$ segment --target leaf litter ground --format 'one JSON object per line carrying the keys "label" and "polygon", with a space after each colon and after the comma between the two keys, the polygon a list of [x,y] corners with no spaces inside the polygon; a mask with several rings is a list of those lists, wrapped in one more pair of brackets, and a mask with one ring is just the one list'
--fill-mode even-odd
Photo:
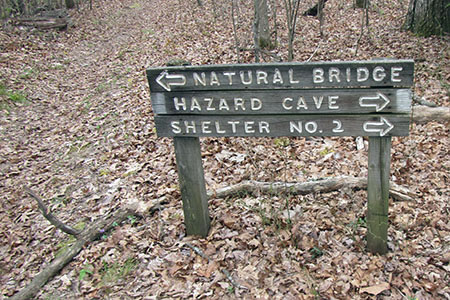
{"label": "leaf litter ground", "polygon": [[[393,139],[391,173],[392,181],[408,188],[415,194],[414,201],[390,201],[389,254],[380,258],[365,251],[365,226],[366,192],[343,190],[330,193],[301,196],[289,195],[246,195],[225,199],[210,199],[210,213],[213,219],[211,232],[205,240],[185,236],[173,147],[170,139],[156,137],[145,70],[149,66],[161,66],[171,59],[184,59],[196,64],[233,63],[237,61],[231,21],[231,4],[227,1],[204,1],[204,7],[197,7],[196,1],[127,1],[96,2],[92,11],[85,8],[71,14],[74,25],[64,32],[40,32],[6,26],[0,33],[0,82],[8,93],[1,93],[0,132],[1,206],[0,281],[2,296],[6,298],[21,289],[61,251],[73,241],[50,225],[38,212],[37,204],[25,194],[22,187],[27,185],[40,194],[54,213],[69,224],[82,227],[108,212],[136,199],[150,202],[164,199],[168,202],[157,213],[138,219],[133,217],[85,249],[39,292],[38,299],[149,299],[172,298],[351,299],[450,299],[449,280],[450,241],[449,204],[449,125],[436,122],[411,126],[410,137]],[[378,57],[412,58],[416,60],[415,94],[441,106],[449,106],[449,37],[421,38],[399,30],[407,9],[407,1],[371,1],[369,33],[364,34],[356,52],[360,31],[361,11],[353,9],[350,2],[330,0],[325,7],[324,38],[320,37],[318,19],[300,16],[295,43],[295,61],[372,59]],[[205,178],[210,190],[248,180],[300,182],[338,175],[367,176],[367,148],[358,150],[354,138],[246,138],[201,139]],[[251,48],[252,1],[238,1],[237,35],[241,48]],[[278,9],[278,45],[265,60],[287,57],[287,41],[282,5]],[[240,54],[241,62],[253,62],[253,52],[244,50]],[[11,92],[26,96],[27,101],[12,101]],[[193,251],[187,244],[199,248],[210,260]],[[300,10],[306,10],[312,3],[303,2]],[[235,286],[224,273],[225,269],[231,275]]]}

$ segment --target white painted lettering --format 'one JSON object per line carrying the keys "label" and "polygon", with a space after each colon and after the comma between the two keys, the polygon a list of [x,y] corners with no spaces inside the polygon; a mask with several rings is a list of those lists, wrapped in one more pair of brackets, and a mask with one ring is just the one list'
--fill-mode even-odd
{"label": "white painted lettering", "polygon": [[256,98],[251,98],[250,100],[251,106],[251,110],[256,111],[256,110],[260,110],[262,107],[262,101],[260,99]]}
{"label": "white painted lettering", "polygon": [[319,97],[313,96],[314,104],[315,102],[316,109],[320,109],[323,102],[324,97],[322,96]]}
{"label": "white painted lettering", "polygon": [[230,109],[226,100],[222,98],[221,98],[219,102],[219,110],[224,110],[229,111]]}
{"label": "white painted lettering", "polygon": [[297,102],[297,110],[302,109],[308,110],[308,107],[303,97],[301,96],[300,96]]}
{"label": "white painted lettering", "polygon": [[206,86],[206,76],[204,72],[202,72],[200,76],[198,73],[194,72],[193,75],[194,83],[196,86],[200,84],[204,86]]}
{"label": "white painted lettering", "polygon": [[180,126],[179,121],[172,121],[171,124],[172,131],[174,134],[178,134],[181,133],[181,129]]}
{"label": "white painted lettering", "polygon": [[252,73],[251,71],[247,71],[247,77],[248,77],[246,81],[245,77],[245,73],[244,71],[240,71],[240,76],[242,84],[247,85],[253,84],[252,83]]}
{"label": "white painted lettering", "polygon": [[294,80],[293,71],[293,69],[289,69],[288,71],[289,75],[289,83],[292,84],[297,84],[301,82],[298,80]]}
{"label": "white painted lettering", "polygon": [[339,96],[335,95],[337,96],[328,96],[328,107],[330,110],[335,109],[339,109],[339,106],[337,105],[337,101],[339,98]]}
{"label": "white painted lettering", "polygon": [[291,104],[290,106],[287,102],[291,102],[294,100],[291,98],[284,98],[282,102],[282,107],[286,110],[291,110],[293,108]]}
{"label": "white painted lettering", "polygon": [[210,126],[211,125],[211,121],[204,121],[200,123],[202,124],[201,127],[202,133],[207,133],[205,134],[212,133]]}
{"label": "white painted lettering", "polygon": [[350,82],[351,80],[351,70],[350,68],[346,68],[346,78],[347,82]]}
{"label": "white painted lettering", "polygon": [[302,123],[301,121],[297,122],[297,125],[294,121],[290,121],[290,133],[295,133],[293,132],[302,133]]}
{"label": "white painted lettering", "polygon": [[204,101],[207,102],[207,106],[206,110],[209,111],[215,111],[215,108],[212,106],[213,102],[213,98],[204,98]]}
{"label": "white painted lettering", "polygon": [[192,97],[190,110],[192,111],[196,110],[201,111],[201,107],[198,101],[195,97]]}
{"label": "white painted lettering", "polygon": [[268,76],[267,72],[258,70],[257,69],[256,74],[257,84],[261,84],[262,81],[264,84],[268,84],[268,81],[267,76]]}
{"label": "white painted lettering", "polygon": [[333,120],[333,124],[335,124],[335,128],[332,129],[333,132],[337,133],[344,132],[344,129],[342,127],[342,122],[339,120]]}
{"label": "white painted lettering", "polygon": [[259,127],[259,133],[263,133],[265,131],[266,133],[270,133],[269,123],[265,121],[261,121],[258,123]]}
{"label": "white painted lettering", "polygon": [[321,68],[314,68],[313,71],[313,82],[316,83],[323,83],[325,80],[324,74],[324,70]]}
{"label": "white painted lettering", "polygon": [[255,133],[255,128],[254,130],[253,126],[255,122],[253,121],[248,121],[244,122],[244,132],[247,133]]}
{"label": "white painted lettering", "polygon": [[196,132],[196,128],[195,121],[191,121],[189,125],[189,121],[184,121],[185,129],[186,129],[186,133],[190,133],[190,130],[192,130],[192,133],[195,134]]}
{"label": "white painted lettering", "polygon": [[378,66],[374,68],[373,73],[373,79],[378,82],[382,81],[386,76],[386,73],[384,68],[380,66]]}
{"label": "white painted lettering", "polygon": [[216,131],[218,134],[222,134],[226,133],[226,131],[222,129],[221,130],[220,123],[217,121],[215,121],[215,127]]}
{"label": "white painted lettering", "polygon": [[231,125],[232,133],[236,133],[237,131],[236,129],[236,125],[240,123],[240,121],[228,121],[227,123]]}
{"label": "white painted lettering", "polygon": [[210,84],[211,86],[214,85],[220,86],[220,83],[216,73],[213,70],[211,73],[211,77]]}
{"label": "white painted lettering", "polygon": [[233,76],[237,73],[233,72],[223,72],[224,75],[228,77],[229,83],[229,85],[232,85],[233,83]]}
{"label": "white painted lettering", "polygon": [[180,110],[180,107],[182,110],[186,110],[186,99],[183,97],[181,97],[181,102],[180,99],[178,97],[174,97],[173,99],[174,103],[174,106],[176,110]]}
{"label": "white painted lettering", "polygon": [[245,105],[245,100],[241,98],[234,98],[234,107],[237,112],[239,110],[239,106],[244,112],[246,110],[245,106],[244,103]]}
{"label": "white painted lettering", "polygon": [[340,71],[339,69],[335,67],[331,67],[329,70],[329,82],[332,83],[334,78],[334,81],[335,79],[337,83],[340,83],[341,81],[339,75],[340,77]]}
{"label": "white painted lettering", "polygon": [[400,82],[402,81],[401,78],[397,78],[400,76],[400,72],[404,69],[401,67],[392,67],[391,70],[391,81],[394,82]]}
{"label": "white painted lettering", "polygon": [[280,71],[278,70],[280,69],[275,68],[275,71],[273,79],[273,84],[280,83],[278,84],[283,84],[283,79]]}
{"label": "white painted lettering", "polygon": [[365,67],[361,67],[357,68],[357,81],[360,82],[366,81],[369,77],[369,70]]}
{"label": "white painted lettering", "polygon": [[318,127],[317,123],[314,121],[310,121],[305,123],[305,130],[310,133],[315,133],[317,131]]}

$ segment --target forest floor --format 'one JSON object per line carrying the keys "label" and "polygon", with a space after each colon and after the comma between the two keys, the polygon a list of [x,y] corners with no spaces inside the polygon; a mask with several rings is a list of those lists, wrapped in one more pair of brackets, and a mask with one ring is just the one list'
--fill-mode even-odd
{"label": "forest floor", "polygon": [[[222,199],[211,198],[208,202],[213,225],[207,238],[186,237],[172,140],[156,137],[149,91],[145,73],[147,67],[164,66],[170,59],[184,59],[196,64],[237,63],[231,17],[231,0],[204,1],[204,7],[197,7],[197,1],[155,0],[112,0],[95,2],[92,11],[85,7],[71,13],[72,25],[65,31],[39,31],[5,25],[0,34],[0,277],[1,297],[6,299],[21,289],[54,258],[74,241],[49,224],[39,211],[36,202],[23,191],[28,186],[42,197],[53,213],[68,224],[80,228],[116,209],[137,200],[153,203],[164,199],[165,203],[154,213],[138,218],[133,216],[88,246],[38,293],[38,299],[236,299],[450,299],[449,124],[438,122],[412,125],[409,137],[395,137],[392,141],[391,181],[409,189],[414,196],[412,201],[389,200],[389,253],[383,257],[366,252],[366,192],[349,189],[308,195],[244,195]],[[320,38],[318,18],[300,16],[295,39],[295,61],[366,60],[382,58],[415,59],[415,94],[439,106],[450,107],[450,37],[419,37],[401,30],[408,4],[406,0],[371,0],[369,32],[360,37],[362,10],[352,8],[352,1],[330,0],[326,4],[323,28],[324,36]],[[355,138],[202,138],[201,145],[207,189],[213,190],[247,180],[301,182],[336,176],[367,176],[367,139],[364,149],[357,149]],[[251,48],[252,0],[240,0],[237,18],[237,36],[242,48]],[[278,6],[278,45],[270,52],[286,61],[287,41],[284,9]],[[240,52],[241,63],[254,62],[252,50]],[[195,246],[211,258],[209,262],[187,245]],[[313,5],[302,1],[300,12]]]}

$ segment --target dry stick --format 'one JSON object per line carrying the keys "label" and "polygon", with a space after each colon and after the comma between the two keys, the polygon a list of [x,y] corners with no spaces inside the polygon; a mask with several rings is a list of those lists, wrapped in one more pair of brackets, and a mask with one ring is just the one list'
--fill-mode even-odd
{"label": "dry stick", "polygon": [[417,123],[421,123],[433,121],[443,122],[447,122],[450,121],[450,107],[430,107],[422,105],[417,105],[419,106],[413,106],[412,120]]}
{"label": "dry stick", "polygon": [[[367,178],[363,177],[339,176],[341,177],[335,177],[301,183],[269,182],[247,181],[228,187],[218,189],[212,192],[208,192],[208,197],[220,198],[224,198],[232,196],[247,194],[256,195],[261,194],[287,194],[291,195],[300,194],[321,193],[334,191],[348,187],[354,189],[363,189],[367,188]],[[406,188],[391,182],[389,192],[392,197],[400,201],[414,201],[415,194]]]}
{"label": "dry stick", "polygon": [[[189,243],[185,243],[185,247],[186,246],[190,248],[197,254],[208,261],[209,263],[212,259],[209,256],[204,253],[201,249]],[[229,271],[225,269],[221,269],[222,272],[227,278],[230,282],[235,288],[248,289],[247,287],[241,285],[235,281]]]}
{"label": "dry stick", "polygon": [[308,59],[306,62],[312,61],[311,60],[317,52],[319,49],[321,45],[321,41],[320,40],[316,48],[312,54]]}
{"label": "dry stick", "polygon": [[47,207],[39,196],[26,186],[24,186],[24,189],[26,193],[37,201],[38,205],[39,208],[45,218],[53,225],[57,228],[66,233],[74,236],[78,236],[81,232],[65,224],[57,218],[50,212],[49,211]]}
{"label": "dry stick", "polygon": [[63,253],[55,258],[48,266],[36,275],[28,285],[12,297],[10,299],[14,300],[29,299],[35,296],[46,282],[55,275],[77,255],[86,245],[100,237],[103,233],[112,229],[115,224],[123,222],[128,216],[137,214],[136,212],[128,209],[119,209],[94,223],[79,234],[78,234],[76,242]]}
{"label": "dry stick", "polygon": [[[148,212],[150,215],[159,210],[162,205],[168,203],[163,198],[162,200],[150,206],[146,206],[145,211],[142,211],[137,208],[129,208],[119,209],[109,214],[98,220],[88,227],[76,235],[76,242],[64,252],[53,260],[47,267],[37,274],[27,286],[10,298],[16,300],[29,299],[35,296],[46,282],[54,276],[66,265],[86,246],[91,242],[97,239],[106,232],[107,232],[117,225],[126,220],[128,216],[134,216],[141,215]],[[28,194],[31,191],[31,195],[36,199],[40,200],[31,190],[26,190]]]}

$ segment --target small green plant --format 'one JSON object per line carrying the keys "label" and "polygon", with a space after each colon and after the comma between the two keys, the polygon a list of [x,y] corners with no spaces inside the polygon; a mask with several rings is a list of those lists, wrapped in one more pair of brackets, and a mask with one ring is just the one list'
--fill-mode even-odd
{"label": "small green plant", "polygon": [[228,285],[227,292],[231,294],[232,293],[234,293],[234,288],[231,284],[229,287]]}
{"label": "small green plant", "polygon": [[326,156],[328,154],[333,152],[333,150],[328,148],[329,147],[324,147],[326,148],[321,151],[318,153],[322,156]]}
{"label": "small green plant", "polygon": [[27,79],[31,78],[31,77],[34,73],[33,69],[31,68],[27,68],[29,69],[25,69],[19,76],[20,79]]}
{"label": "small green plant", "polygon": [[80,281],[84,280],[85,277],[89,275],[93,275],[93,273],[94,267],[90,264],[85,264],[81,270],[80,269],[79,275],[79,279]]}
{"label": "small green plant", "polygon": [[107,285],[107,284],[116,282],[120,279],[123,279],[135,269],[137,265],[137,261],[133,258],[129,258],[123,264],[117,263],[119,262],[111,263],[103,262],[103,266],[100,272],[103,284]]}
{"label": "small green plant", "polygon": [[143,29],[142,32],[144,35],[154,35],[155,32],[151,29]]}
{"label": "small green plant", "polygon": [[313,259],[317,258],[323,255],[323,251],[319,248],[315,246],[316,247],[311,248],[309,251],[312,256]]}
{"label": "small green plant", "polygon": [[274,142],[275,146],[282,148],[284,148],[288,146],[289,146],[290,142],[289,138],[285,137],[281,137],[283,138],[278,138],[274,139]]}
{"label": "small green plant", "polygon": [[136,216],[132,215],[131,215],[127,217],[131,225],[135,224],[137,221],[137,220]]}
{"label": "small green plant", "polygon": [[28,101],[25,95],[24,96],[21,92],[17,92],[7,89],[7,87],[1,83],[0,84],[0,111],[4,110],[8,112],[10,111],[12,105],[26,104]]}

